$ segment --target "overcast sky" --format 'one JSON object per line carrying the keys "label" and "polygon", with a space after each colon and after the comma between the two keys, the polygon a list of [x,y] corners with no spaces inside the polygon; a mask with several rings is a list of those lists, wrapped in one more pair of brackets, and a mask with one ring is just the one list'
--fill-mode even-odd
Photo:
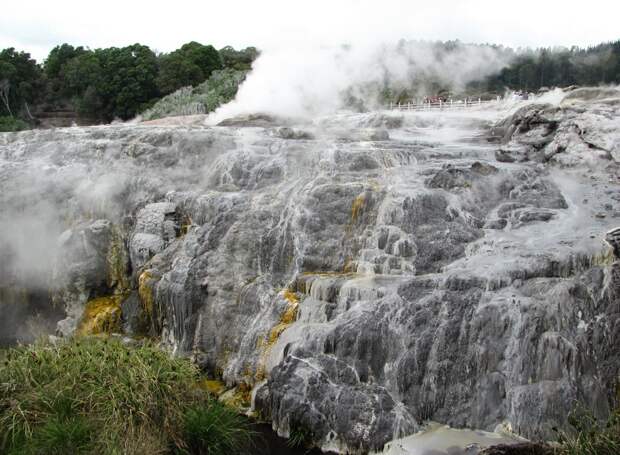
{"label": "overcast sky", "polygon": [[517,46],[587,45],[620,38],[620,0],[524,0],[507,2],[499,0],[433,0],[422,2],[415,0],[223,0],[171,0],[167,1],[117,0],[90,1],[80,0],[7,0],[0,13],[0,48],[13,47],[28,51],[39,60],[43,60],[51,48],[63,42],[95,48],[126,45],[139,42],[163,52],[172,50],[191,40],[212,44],[218,48],[228,44],[238,47],[254,45],[260,48],[289,47],[308,43],[329,44],[388,41],[401,39],[457,39],[468,42],[486,42]]}

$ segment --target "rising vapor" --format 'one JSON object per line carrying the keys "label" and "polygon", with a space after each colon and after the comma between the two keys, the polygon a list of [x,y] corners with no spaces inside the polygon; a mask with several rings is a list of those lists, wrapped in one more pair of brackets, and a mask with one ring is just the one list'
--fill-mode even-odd
{"label": "rising vapor", "polygon": [[455,42],[445,45],[437,42],[415,41],[401,41],[395,44],[353,45],[314,47],[310,46],[264,51],[254,63],[253,70],[239,90],[236,100],[218,109],[209,119],[209,123],[217,123],[223,119],[244,114],[262,112],[285,117],[308,118],[331,113],[345,106],[345,101],[353,97],[368,108],[380,107],[379,93],[387,87],[393,90],[414,89],[420,96],[432,94],[430,84],[438,84],[453,90],[462,90],[467,83],[494,74],[510,62],[511,54],[499,48]]}

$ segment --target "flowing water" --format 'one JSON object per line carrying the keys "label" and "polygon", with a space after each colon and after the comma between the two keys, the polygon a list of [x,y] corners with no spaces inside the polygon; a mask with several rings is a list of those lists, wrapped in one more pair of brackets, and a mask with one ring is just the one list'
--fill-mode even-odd
{"label": "flowing water", "polygon": [[[588,164],[498,160],[499,143],[490,139],[491,126],[519,107],[499,104],[465,112],[343,113],[306,121],[283,120],[261,115],[231,120],[224,126],[206,127],[200,117],[136,124],[37,131],[0,135],[0,248],[4,260],[0,272],[1,310],[14,309],[18,298],[32,302],[42,289],[65,313],[57,328],[66,335],[79,328],[120,330],[157,336],[174,354],[191,356],[226,392],[221,396],[241,409],[268,419],[281,437],[305,430],[320,447],[342,452],[380,450],[387,441],[417,432],[426,420],[491,431],[498,425],[530,438],[547,436],[552,425],[562,427],[575,400],[587,401],[597,416],[607,415],[617,353],[607,342],[618,304],[611,266],[615,259],[604,234],[618,225],[618,183],[606,162],[593,157]],[[2,334],[20,326],[19,337],[27,339],[46,327],[33,328],[31,311],[15,311],[0,323]]]}

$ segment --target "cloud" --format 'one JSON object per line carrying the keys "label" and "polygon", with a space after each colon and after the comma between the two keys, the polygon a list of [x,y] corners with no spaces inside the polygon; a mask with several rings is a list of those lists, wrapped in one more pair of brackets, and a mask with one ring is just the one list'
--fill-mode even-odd
{"label": "cloud", "polygon": [[437,0],[430,2],[395,0],[353,0],[298,2],[287,0],[208,2],[181,0],[171,3],[113,0],[85,5],[83,1],[70,0],[40,1],[12,2],[3,8],[0,18],[0,47],[16,46],[29,51],[40,60],[44,58],[48,50],[62,41],[93,47],[118,46],[141,42],[161,51],[170,51],[191,40],[214,44],[219,47],[229,44],[239,47],[250,45],[271,49],[309,44],[333,45],[345,42],[395,41],[401,38],[410,39],[444,40],[457,39],[468,42],[491,42],[514,46],[561,45],[586,45],[620,38],[617,25],[620,9],[620,2],[609,0],[592,0],[584,7],[575,7],[558,0],[544,2],[526,0],[510,6],[489,0]]}

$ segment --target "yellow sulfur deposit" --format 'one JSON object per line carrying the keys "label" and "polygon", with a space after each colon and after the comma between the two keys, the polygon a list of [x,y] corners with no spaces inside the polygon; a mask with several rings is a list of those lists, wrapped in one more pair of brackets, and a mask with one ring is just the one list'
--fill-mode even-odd
{"label": "yellow sulfur deposit", "polygon": [[287,301],[287,305],[281,315],[278,323],[270,330],[265,338],[259,338],[257,341],[257,349],[261,349],[261,353],[254,377],[255,380],[260,381],[264,380],[267,376],[266,367],[266,361],[272,348],[284,330],[294,323],[297,317],[299,306],[299,299],[296,293],[287,288],[282,291],[282,297]]}
{"label": "yellow sulfur deposit", "polygon": [[597,254],[592,257],[592,265],[599,266],[608,266],[612,264],[615,260],[614,251],[613,253],[613,248],[607,248],[598,254]]}
{"label": "yellow sulfur deposit", "polygon": [[283,297],[287,300],[288,304],[283,313],[281,314],[279,323],[274,327],[271,330],[268,337],[268,345],[271,346],[276,342],[282,332],[296,320],[298,309],[299,300],[296,294],[287,289],[283,291]]}
{"label": "yellow sulfur deposit", "polygon": [[210,393],[218,397],[223,394],[226,390],[226,385],[222,381],[218,380],[209,379],[205,379],[199,382],[199,387],[203,390],[205,390]]}
{"label": "yellow sulfur deposit", "polygon": [[151,316],[153,309],[153,292],[150,286],[149,282],[152,277],[151,271],[147,270],[142,272],[139,278],[138,283],[138,292],[143,309],[147,316]]}
{"label": "yellow sulfur deposit", "polygon": [[125,295],[114,295],[112,296],[102,297],[91,300],[86,304],[83,315],[77,330],[77,335],[92,335],[117,332],[121,332],[121,304],[124,299]]}
{"label": "yellow sulfur deposit", "polygon": [[357,264],[353,261],[352,260],[350,256],[346,256],[343,267],[343,273],[354,273],[356,270]]}
{"label": "yellow sulfur deposit", "polygon": [[245,410],[250,407],[251,401],[251,386],[244,383],[241,383],[234,388],[223,393],[220,397],[220,401],[226,405],[233,408],[241,411]]}
{"label": "yellow sulfur deposit", "polygon": [[181,219],[180,235],[182,236],[186,235],[189,230],[193,224],[193,221],[191,217],[187,214]]}
{"label": "yellow sulfur deposit", "polygon": [[355,198],[352,204],[351,211],[351,223],[355,223],[356,221],[362,213],[364,209],[366,202],[365,195],[361,194]]}

